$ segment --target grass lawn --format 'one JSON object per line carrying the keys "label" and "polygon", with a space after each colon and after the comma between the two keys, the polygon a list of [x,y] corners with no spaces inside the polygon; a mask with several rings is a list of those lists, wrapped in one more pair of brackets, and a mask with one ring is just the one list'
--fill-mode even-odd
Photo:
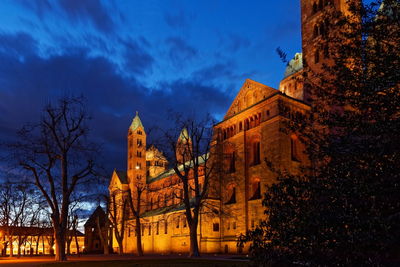
{"label": "grass lawn", "polygon": [[224,260],[199,259],[140,259],[136,260],[125,260],[103,261],[92,261],[76,262],[54,263],[44,264],[40,266],[47,267],[68,267],[79,266],[98,267],[102,266],[123,267],[127,266],[138,267],[181,267],[185,266],[196,267],[246,267],[250,265],[246,261]]}

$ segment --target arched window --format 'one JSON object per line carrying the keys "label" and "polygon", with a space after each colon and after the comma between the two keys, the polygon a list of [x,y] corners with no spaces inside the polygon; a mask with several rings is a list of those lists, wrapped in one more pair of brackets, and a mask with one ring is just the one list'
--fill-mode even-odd
{"label": "arched window", "polygon": [[314,2],[313,5],[312,10],[314,15],[318,10],[318,7],[316,2]]}
{"label": "arched window", "polygon": [[260,160],[261,156],[260,158],[260,141],[257,141],[253,142],[252,146],[253,160],[252,165],[256,165],[260,164],[261,161]]}
{"label": "arched window", "polygon": [[249,126],[249,121],[247,118],[245,121],[245,130],[248,130],[250,125]]}
{"label": "arched window", "polygon": [[317,48],[314,55],[314,62],[315,64],[319,63],[320,59],[319,51]]}
{"label": "arched window", "polygon": [[258,178],[255,179],[254,178],[250,186],[250,196],[252,196],[248,199],[251,200],[261,199],[261,186],[260,179]]}
{"label": "arched window", "polygon": [[293,135],[292,135],[290,139],[291,141],[291,157],[292,161],[300,161],[299,153],[298,148],[298,140],[297,136]]}
{"label": "arched window", "polygon": [[322,10],[324,6],[323,1],[324,0],[319,0],[318,9],[321,10]]}
{"label": "arched window", "polygon": [[314,28],[313,33],[313,37],[316,38],[319,34],[319,30],[317,25],[315,25]]}
{"label": "arched window", "polygon": [[244,130],[242,129],[243,127],[242,126],[242,122],[239,122],[239,131],[240,131]]}
{"label": "arched window", "polygon": [[329,58],[330,57],[329,52],[329,46],[327,45],[325,45],[324,50],[324,58]]}
{"label": "arched window", "polygon": [[324,38],[326,35],[325,27],[323,23],[321,23],[319,27],[319,34],[323,36]]}
{"label": "arched window", "polygon": [[164,195],[164,207],[166,207],[168,203],[168,197],[166,193]]}
{"label": "arched window", "polygon": [[227,200],[225,204],[232,204],[236,203],[236,186],[233,184],[231,184],[227,186]]}
{"label": "arched window", "polygon": [[250,119],[250,126],[249,124],[250,128],[252,128],[254,127],[254,120],[253,115]]}

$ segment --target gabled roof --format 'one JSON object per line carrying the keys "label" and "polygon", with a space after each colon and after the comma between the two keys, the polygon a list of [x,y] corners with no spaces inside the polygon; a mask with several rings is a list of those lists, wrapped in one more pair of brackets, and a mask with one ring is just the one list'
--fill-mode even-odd
{"label": "gabled roof", "polygon": [[126,186],[128,185],[128,181],[127,172],[125,171],[118,171],[114,169],[114,170],[111,177],[108,188],[110,190],[114,190],[112,189],[118,188],[122,186]]}
{"label": "gabled roof", "polygon": [[122,184],[128,184],[127,174],[126,171],[119,171],[115,170],[115,172],[121,183]]}
{"label": "gabled roof", "polygon": [[144,129],[143,125],[139,117],[138,112],[136,112],[136,115],[133,120],[131,124],[129,129],[132,131],[134,131],[140,127],[143,129]]}
{"label": "gabled roof", "polygon": [[[223,120],[227,120],[228,118],[232,117],[237,114],[251,106],[255,103],[259,102],[263,99],[267,98],[273,94],[277,93],[278,90],[255,81],[250,79],[246,79],[243,85],[232,103],[225,116]],[[251,103],[248,102],[249,99],[251,99]]]}
{"label": "gabled roof", "polygon": [[98,206],[95,210],[91,215],[84,225],[84,227],[95,227],[97,223],[96,220],[98,216],[99,218],[101,227],[102,225],[103,227],[106,217],[106,215],[104,211],[101,207],[102,206]]}

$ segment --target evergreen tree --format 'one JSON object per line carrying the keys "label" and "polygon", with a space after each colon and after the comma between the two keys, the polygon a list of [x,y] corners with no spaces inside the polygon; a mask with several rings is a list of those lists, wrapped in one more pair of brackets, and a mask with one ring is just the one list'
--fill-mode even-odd
{"label": "evergreen tree", "polygon": [[400,181],[399,177],[400,155],[400,90],[400,1],[394,0],[376,1],[369,3],[352,4],[349,14],[327,12],[325,21],[329,21],[329,31],[321,45],[329,48],[329,59],[317,70],[309,69],[305,61],[303,78],[304,86],[311,94],[311,109],[308,115],[288,121],[284,131],[296,132],[304,143],[312,165],[305,168],[302,176],[295,176],[282,171],[278,172],[278,182],[268,188],[264,200],[266,219],[260,226],[241,237],[240,243],[251,242],[251,253],[256,264],[265,265],[276,263],[290,265],[294,263],[324,266],[331,265],[387,265],[399,248],[400,228]]}

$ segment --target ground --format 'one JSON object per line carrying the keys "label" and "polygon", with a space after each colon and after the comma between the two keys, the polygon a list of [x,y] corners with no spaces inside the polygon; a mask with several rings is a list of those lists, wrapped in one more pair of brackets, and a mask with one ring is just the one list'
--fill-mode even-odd
{"label": "ground", "polygon": [[98,267],[103,266],[108,266],[119,267],[124,266],[147,267],[155,267],[159,266],[168,267],[168,266],[175,267],[185,266],[198,267],[202,266],[206,267],[210,266],[215,267],[243,267],[248,266],[248,260],[235,257],[231,255],[206,255],[199,259],[190,259],[183,255],[171,255],[167,256],[155,255],[149,255],[141,258],[131,255],[125,255],[121,256],[117,255],[111,255],[107,256],[101,255],[84,255],[79,257],[75,256],[69,257],[69,261],[64,263],[55,263],[53,257],[42,256],[34,257],[21,257],[20,259],[14,258],[13,259],[0,257],[0,266],[43,266],[47,267],[70,266],[94,266]]}

